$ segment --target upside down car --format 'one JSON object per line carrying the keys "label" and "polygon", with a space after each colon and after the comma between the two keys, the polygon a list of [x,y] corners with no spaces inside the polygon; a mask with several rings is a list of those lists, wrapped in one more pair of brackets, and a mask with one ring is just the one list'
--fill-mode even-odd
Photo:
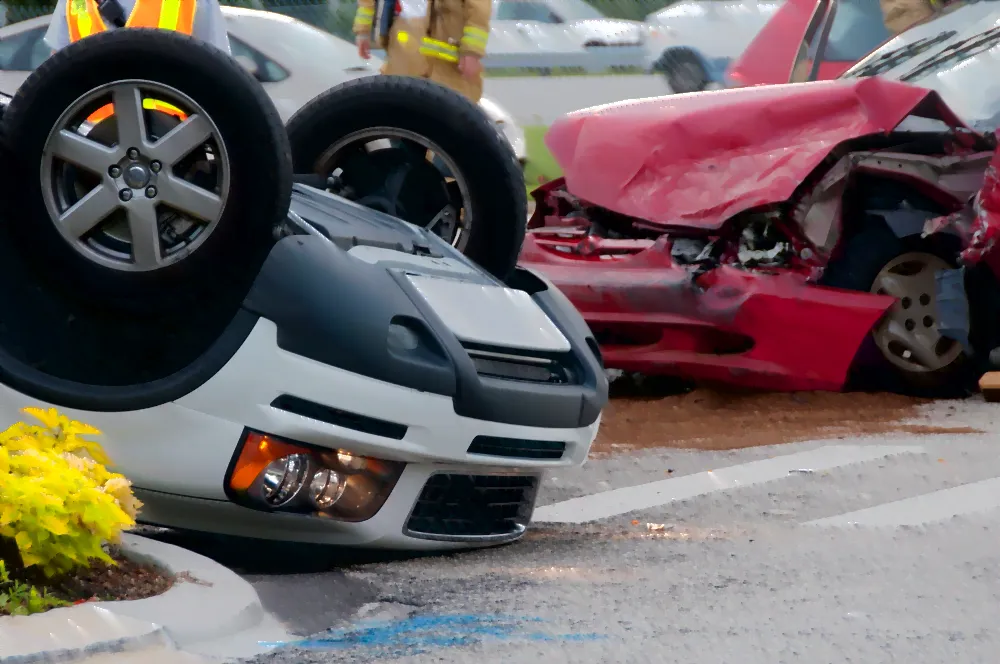
{"label": "upside down car", "polygon": [[607,368],[774,390],[838,390],[855,385],[930,395],[960,394],[969,388],[997,343],[1000,190],[995,136],[1000,104],[997,86],[1000,2],[953,3],[939,16],[889,41],[837,80],[739,89],[632,101],[573,113],[554,124],[545,139],[566,175],[533,192],[536,204],[520,263],[545,274],[579,309],[601,345]]}
{"label": "upside down car", "polygon": [[145,523],[262,538],[406,549],[458,548],[512,541],[525,532],[544,471],[585,461],[609,389],[595,341],[577,312],[545,279],[515,265],[524,229],[526,199],[518,160],[500,132],[474,105],[449,90],[421,80],[371,77],[343,84],[302,107],[285,128],[263,88],[242,66],[212,46],[173,32],[131,29],[88,36],[48,58],[3,105],[0,252],[4,320],[0,324],[0,413],[12,423],[24,406],[55,407],[104,431],[103,444],[117,469],[133,481]]}

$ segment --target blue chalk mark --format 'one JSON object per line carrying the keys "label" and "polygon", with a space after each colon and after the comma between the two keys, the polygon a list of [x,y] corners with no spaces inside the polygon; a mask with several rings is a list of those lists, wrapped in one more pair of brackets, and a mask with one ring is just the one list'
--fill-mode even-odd
{"label": "blue chalk mark", "polygon": [[320,635],[298,641],[264,644],[271,647],[285,646],[314,650],[348,650],[358,648],[381,651],[384,655],[392,657],[425,654],[431,649],[468,646],[487,641],[524,641],[547,642],[564,641],[575,642],[599,640],[607,637],[594,633],[557,634],[525,630],[526,623],[543,623],[541,618],[487,615],[458,614],[454,615],[432,615],[414,616],[396,621],[366,621],[346,629],[330,630]]}

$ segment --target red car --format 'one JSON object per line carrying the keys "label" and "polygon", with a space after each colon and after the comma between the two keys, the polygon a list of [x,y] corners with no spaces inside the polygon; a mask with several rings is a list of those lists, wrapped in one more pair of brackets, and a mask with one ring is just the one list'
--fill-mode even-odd
{"label": "red car", "polygon": [[781,84],[793,80],[793,71],[798,64],[802,74],[807,75],[812,69],[817,53],[821,54],[812,80],[833,80],[892,36],[885,26],[879,0],[786,0],[737,60],[727,70],[727,84],[732,87],[766,84]]}
{"label": "red car", "polygon": [[[581,312],[602,347],[606,367],[647,374],[663,374],[772,390],[839,390],[859,379],[865,387],[928,394],[963,393],[1000,341],[998,326],[1000,253],[993,250],[1000,228],[1000,188],[994,135],[971,130],[930,87],[942,90],[967,121],[994,128],[1000,115],[1000,90],[976,84],[1000,74],[988,50],[1000,42],[1000,2],[970,2],[913,29],[893,50],[878,50],[840,80],[731,90],[626,102],[570,114],[553,125],[545,140],[566,175],[534,191],[535,207],[520,263],[547,276]],[[854,78],[854,72],[878,72],[884,78]]]}

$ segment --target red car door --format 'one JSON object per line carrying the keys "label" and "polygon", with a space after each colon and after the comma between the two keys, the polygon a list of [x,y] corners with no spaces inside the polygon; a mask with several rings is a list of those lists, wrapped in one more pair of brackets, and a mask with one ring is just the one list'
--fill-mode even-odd
{"label": "red car door", "polygon": [[[835,78],[892,36],[885,26],[879,0],[789,0],[765,26],[727,73],[732,86],[775,84],[806,80],[812,67],[812,56],[818,49],[820,60],[816,78],[822,80]],[[832,12],[832,21],[826,26]]]}

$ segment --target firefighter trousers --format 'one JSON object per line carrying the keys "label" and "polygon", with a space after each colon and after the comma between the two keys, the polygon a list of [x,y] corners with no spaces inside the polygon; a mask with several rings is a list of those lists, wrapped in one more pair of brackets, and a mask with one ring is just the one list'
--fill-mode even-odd
{"label": "firefighter trousers", "polygon": [[[424,18],[414,19],[397,17],[394,21],[391,31],[384,64],[381,70],[381,74],[426,78],[460,93],[474,103],[478,103],[482,96],[483,84],[481,75],[471,80],[462,75],[456,63],[422,55],[420,49],[423,37],[428,35],[428,19]],[[431,38],[438,39],[432,33]]]}

